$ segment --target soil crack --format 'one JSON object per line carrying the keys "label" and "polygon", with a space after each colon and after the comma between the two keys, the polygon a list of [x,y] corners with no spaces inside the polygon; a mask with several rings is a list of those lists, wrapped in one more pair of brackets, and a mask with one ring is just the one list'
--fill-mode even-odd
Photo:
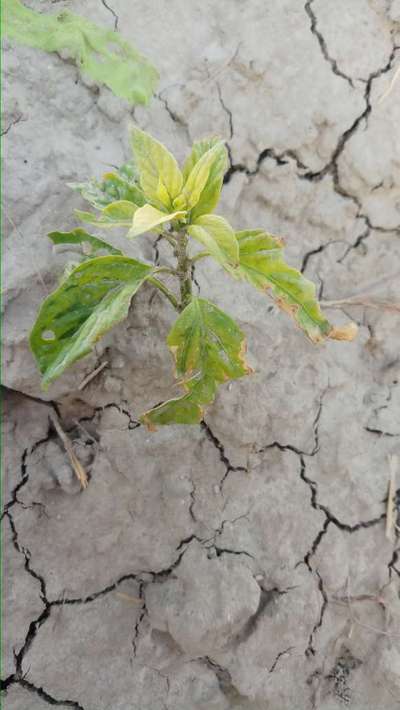
{"label": "soil crack", "polygon": [[18,114],[18,115],[15,119],[11,121],[7,127],[2,131],[1,132],[1,137],[3,137],[8,134],[12,127],[24,120],[22,114]]}
{"label": "soil crack", "polygon": [[246,697],[241,694],[233,683],[231,674],[228,669],[223,667],[208,656],[198,659],[201,662],[208,668],[213,671],[217,679],[221,691],[228,700],[235,701],[246,700]]}
{"label": "soil crack", "polygon": [[329,53],[325,39],[322,34],[317,25],[317,17],[312,7],[314,0],[308,0],[305,5],[304,8],[310,20],[310,28],[313,35],[317,38],[323,57],[330,65],[333,73],[347,81],[352,88],[354,87],[352,78],[340,70],[337,62]]}
{"label": "soil crack", "polygon": [[182,128],[185,134],[189,146],[192,142],[188,125],[178,114],[173,111],[169,105],[168,100],[164,98],[163,93],[168,89],[164,89],[164,90],[155,95],[163,105],[172,121],[180,127]]}
{"label": "soil crack", "polygon": [[220,458],[221,462],[225,465],[226,471],[220,482],[219,489],[222,493],[224,484],[228,476],[232,472],[241,472],[248,473],[248,468],[241,466],[233,466],[230,461],[225,452],[225,449],[222,443],[212,431],[209,425],[203,419],[200,425],[201,428],[205,434],[207,439],[212,443],[219,453]]}
{"label": "soil crack", "polygon": [[219,101],[223,110],[226,114],[228,119],[229,133],[229,138],[232,139],[234,135],[233,119],[233,115],[231,110],[227,106],[223,98],[220,84],[217,82],[216,84],[218,93]]}
{"label": "soil crack", "polygon": [[76,710],[84,710],[84,708],[79,702],[71,700],[58,700],[49,694],[46,690],[41,687],[37,686],[30,682],[25,679],[21,679],[18,684],[26,690],[34,694],[35,694],[50,705],[68,708],[73,708]]}
{"label": "soil crack", "polygon": [[292,646],[291,646],[286,649],[278,653],[270,669],[269,668],[269,673],[273,673],[279,661],[284,655],[289,654],[296,647]]}
{"label": "soil crack", "polygon": [[309,637],[308,645],[305,654],[307,657],[314,656],[316,653],[314,645],[315,637],[318,631],[321,627],[323,622],[324,615],[328,604],[328,597],[325,590],[322,577],[318,571],[319,570],[315,570],[315,574],[318,579],[318,588],[322,597],[322,600],[319,617]]}
{"label": "soil crack", "polygon": [[117,14],[114,10],[106,1],[107,0],[101,0],[102,5],[111,13],[114,19],[114,31],[117,31],[118,29],[119,18]]}

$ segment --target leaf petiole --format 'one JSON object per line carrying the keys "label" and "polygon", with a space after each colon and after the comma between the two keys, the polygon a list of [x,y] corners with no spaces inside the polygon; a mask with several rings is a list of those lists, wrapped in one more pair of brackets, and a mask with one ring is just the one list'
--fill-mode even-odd
{"label": "leaf petiole", "polygon": [[154,277],[148,277],[147,281],[160,290],[166,297],[170,302],[174,308],[178,311],[180,310],[179,303],[177,299],[174,295],[165,285],[165,284],[158,279]]}
{"label": "leaf petiole", "polygon": [[210,253],[207,251],[204,251],[200,252],[190,259],[192,264],[202,259],[210,256]]}
{"label": "leaf petiole", "polygon": [[164,273],[178,277],[179,275],[176,269],[166,266],[160,266],[162,267],[158,267],[154,270],[154,274],[157,274]]}
{"label": "leaf petiole", "polygon": [[176,246],[176,240],[173,236],[173,235],[166,232],[162,232],[161,237],[162,238],[169,242],[175,249]]}

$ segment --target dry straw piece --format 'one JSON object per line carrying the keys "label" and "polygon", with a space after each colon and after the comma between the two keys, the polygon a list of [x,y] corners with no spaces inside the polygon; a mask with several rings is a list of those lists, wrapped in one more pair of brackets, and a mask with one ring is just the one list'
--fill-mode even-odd
{"label": "dry straw piece", "polygon": [[88,485],[88,478],[84,468],[74,452],[71,441],[63,429],[58,417],[55,412],[51,412],[49,416],[56,431],[64,446],[66,452],[70,460],[73,470],[81,485],[82,489],[86,489]]}

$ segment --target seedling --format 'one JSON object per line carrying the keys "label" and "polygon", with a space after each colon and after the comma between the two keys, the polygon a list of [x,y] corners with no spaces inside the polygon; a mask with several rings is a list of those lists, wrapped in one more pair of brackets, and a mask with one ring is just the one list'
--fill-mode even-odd
{"label": "seedling", "polygon": [[[246,281],[263,293],[270,295],[279,306],[290,315],[311,341],[317,343],[326,339],[351,340],[356,333],[354,323],[340,329],[332,326],[322,313],[315,295],[315,286],[284,261],[282,240],[260,229],[235,232],[225,218],[214,214],[219,198],[228,161],[226,148],[223,141],[213,138],[195,142],[181,170],[175,159],[162,144],[136,127],[132,131],[133,162],[115,172],[104,175],[102,180],[72,185],[98,212],[76,212],[82,222],[104,229],[116,227],[127,229],[126,237],[131,240],[144,233],[153,233],[166,240],[175,258],[175,267],[156,266],[130,258],[106,242],[80,228],[69,232],[53,232],[48,235],[54,243],[81,249],[82,263],[66,272],[59,287],[43,303],[30,337],[30,344],[42,375],[45,388],[75,362],[88,354],[100,337],[127,316],[133,296],[145,282],[159,290],[179,314],[167,338],[167,342],[175,360],[177,383],[183,390],[182,395],[169,400],[146,412],[141,419],[151,429],[163,424],[196,424],[202,420],[205,406],[213,402],[218,386],[226,381],[239,378],[252,372],[245,360],[245,337],[238,325],[212,302],[192,294],[192,266],[201,259],[212,257],[233,279]],[[171,291],[164,278],[176,280],[177,290]]]}

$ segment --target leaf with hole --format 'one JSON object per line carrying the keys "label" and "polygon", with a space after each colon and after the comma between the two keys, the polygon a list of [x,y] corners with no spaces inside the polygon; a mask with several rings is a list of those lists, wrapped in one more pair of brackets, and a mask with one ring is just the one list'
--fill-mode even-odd
{"label": "leaf with hole", "polygon": [[75,268],[63,282],[60,287],[46,298],[42,305],[30,337],[30,346],[43,376],[42,383],[45,388],[65,371],[69,366],[89,353],[101,336],[126,317],[133,296],[141,285],[152,273],[152,267],[127,257],[115,255],[95,258],[87,261]]}

